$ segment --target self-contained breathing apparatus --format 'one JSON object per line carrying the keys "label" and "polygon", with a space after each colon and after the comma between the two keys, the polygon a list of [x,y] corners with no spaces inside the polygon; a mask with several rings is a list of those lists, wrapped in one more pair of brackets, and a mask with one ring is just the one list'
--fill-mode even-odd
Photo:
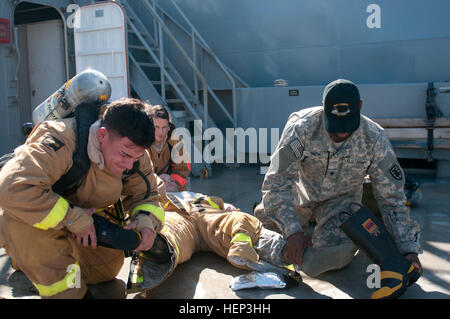
{"label": "self-contained breathing apparatus", "polygon": [[[25,135],[30,135],[40,122],[48,120],[55,120],[70,117],[75,117],[76,121],[76,134],[77,146],[73,156],[73,165],[67,173],[60,178],[52,187],[53,191],[63,196],[73,193],[78,187],[78,183],[86,174],[90,166],[90,161],[87,152],[88,139],[90,126],[98,119],[100,107],[109,100],[111,93],[111,86],[107,77],[100,72],[92,69],[88,69],[78,74],[68,81],[60,88],[32,111],[33,123],[24,123],[23,128]],[[0,159],[0,169],[14,156],[14,152],[3,155]]]}
{"label": "self-contained breathing apparatus", "polygon": [[[107,77],[99,71],[88,69],[78,74],[68,81],[60,88],[32,111],[33,123],[26,123],[23,125],[24,133],[28,135],[43,121],[56,120],[64,118],[75,117],[76,121],[76,141],[77,145],[73,157],[73,164],[69,171],[58,180],[52,187],[53,191],[64,197],[75,192],[80,185],[81,180],[87,173],[90,167],[91,162],[88,156],[87,150],[89,135],[89,130],[92,124],[98,120],[101,107],[106,104],[111,95],[111,85]],[[139,162],[134,162],[133,169],[124,172],[124,177],[134,173],[139,174],[145,181],[147,188],[145,199],[150,195],[150,184],[147,178],[139,169]],[[114,206],[117,215],[116,220],[123,226],[126,222],[120,198]],[[0,170],[14,156],[14,152],[3,155],[0,159]],[[99,218],[95,217],[94,220],[96,225],[105,231],[105,227],[110,230],[113,229],[103,226],[107,224],[101,222]],[[118,245],[116,241],[109,242],[100,240],[99,244],[109,247]],[[136,232],[132,232],[130,239],[133,244],[137,237],[140,242],[140,235]],[[126,248],[135,247],[127,241]],[[99,234],[99,238],[108,238]]]}

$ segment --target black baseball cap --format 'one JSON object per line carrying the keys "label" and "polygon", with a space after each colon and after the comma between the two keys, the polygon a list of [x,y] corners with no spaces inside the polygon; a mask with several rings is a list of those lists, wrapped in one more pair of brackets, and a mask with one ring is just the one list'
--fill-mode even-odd
{"label": "black baseball cap", "polygon": [[360,124],[360,95],[357,86],[351,81],[343,79],[338,79],[328,84],[325,88],[323,93],[324,121],[326,130],[330,133],[337,133],[352,132],[358,129]]}

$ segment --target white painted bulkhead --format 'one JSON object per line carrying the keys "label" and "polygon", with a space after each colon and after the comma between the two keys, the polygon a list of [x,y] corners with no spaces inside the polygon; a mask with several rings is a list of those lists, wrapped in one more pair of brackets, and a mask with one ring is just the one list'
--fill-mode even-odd
{"label": "white painted bulkhead", "polygon": [[82,7],[76,12],[74,24],[74,36],[75,46],[76,68],[77,73],[81,72],[89,68],[95,69],[101,72],[107,76],[111,84],[112,88],[111,100],[129,96],[128,65],[127,49],[126,26],[126,21],[125,14],[121,6],[113,2],[107,2],[88,5]]}

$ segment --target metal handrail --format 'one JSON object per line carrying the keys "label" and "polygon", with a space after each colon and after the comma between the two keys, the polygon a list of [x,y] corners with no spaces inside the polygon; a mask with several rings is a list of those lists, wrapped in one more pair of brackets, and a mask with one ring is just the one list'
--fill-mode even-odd
{"label": "metal handrail", "polygon": [[195,27],[186,16],[177,4],[173,0],[169,0],[187,24],[191,29],[193,41],[193,55],[195,58],[195,46],[194,37],[198,38],[203,46],[207,50],[205,50],[213,59],[217,63],[231,83],[232,87],[232,92],[233,114],[233,124],[236,129],[236,90],[236,84],[232,75],[228,71],[225,66],[217,57],[211,49],[207,43]]}
{"label": "metal handrail", "polygon": [[[172,85],[173,87],[186,105],[191,113],[196,117],[200,117],[197,112],[193,108],[189,102],[181,91],[176,84],[176,83],[167,71],[163,68],[158,56],[154,53],[150,46],[149,46],[136,27],[132,21],[128,20],[128,22],[131,27],[143,45],[151,55],[152,57],[159,66],[161,70],[163,70],[164,74],[167,79]],[[163,99],[165,99],[164,96]]]}
{"label": "metal handrail", "polygon": [[[157,13],[154,7],[148,1],[143,1],[148,7],[150,12],[153,16],[158,22],[160,30],[164,30],[165,32],[173,42],[179,51],[185,58],[190,66],[199,77],[203,85],[203,100],[204,114],[203,118],[204,124],[207,129],[208,125],[208,116],[207,118],[208,102],[207,96],[208,92],[208,88],[206,80],[179,43],[178,42],[165,24]],[[184,97],[184,94],[179,94],[182,99],[187,105],[190,104]],[[174,88],[178,92],[178,88],[175,82],[170,81]],[[171,78],[167,71],[164,68],[164,72],[165,72],[168,79]],[[160,41],[162,41],[161,34],[160,32]],[[162,52],[161,47],[161,42],[160,45],[160,52]],[[137,30],[133,30],[138,34],[139,33]],[[160,66],[161,68],[161,61],[159,61]]]}
{"label": "metal handrail", "polygon": [[[207,47],[207,44],[200,41],[195,42],[207,53],[215,57],[218,60],[213,60],[215,61],[219,64],[220,63],[226,71],[230,73],[233,78],[236,82],[236,83],[240,83],[243,87],[249,87],[249,85],[241,78],[231,70],[228,66],[224,65],[221,61],[209,47]],[[165,9],[159,6],[158,5],[158,9],[162,14],[163,16],[169,20],[178,28],[187,35],[192,36],[192,32],[190,32],[176,20],[168,13],[167,13]],[[153,1],[155,0],[151,0],[149,1]],[[235,86],[238,87],[238,85]]]}
{"label": "metal handrail", "polygon": [[[147,0],[143,2],[148,6],[150,12],[158,22],[159,24],[175,45],[176,47],[186,60],[201,81],[203,85],[203,92],[204,100],[206,100],[208,92],[210,93],[226,115],[235,126],[236,124],[236,118],[232,116],[226,109],[218,98],[209,86],[207,85],[206,80],[201,72],[197,67],[183,48],[169,29],[157,12],[155,7]],[[206,123],[207,128],[207,122],[208,106],[207,101],[204,105],[204,120]]]}
{"label": "metal handrail", "polygon": [[[196,111],[189,102],[181,91],[176,84],[174,80],[166,70],[166,69],[162,67],[164,65],[160,61],[158,56],[154,53],[152,49],[147,42],[143,37],[139,31],[134,23],[128,18],[128,23],[129,25],[152,58],[156,63],[159,67],[161,71],[168,80],[169,82],[185,104],[188,109],[195,117],[200,118],[199,114]],[[125,5],[130,12],[136,17],[136,15],[133,10],[128,4],[129,3],[124,2],[123,5]],[[160,97],[165,101],[165,96]],[[116,0],[116,2],[119,2],[121,0]],[[139,18],[137,21],[140,22]],[[170,113],[170,108],[169,111]]]}

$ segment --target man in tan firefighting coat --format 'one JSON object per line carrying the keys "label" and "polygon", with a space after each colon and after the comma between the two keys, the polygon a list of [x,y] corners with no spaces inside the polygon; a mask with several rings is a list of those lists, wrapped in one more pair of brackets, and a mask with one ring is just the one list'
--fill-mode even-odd
{"label": "man in tan firefighting coat", "polygon": [[[100,120],[91,125],[89,133],[88,151],[90,167],[76,191],[65,198],[54,192],[51,186],[72,167],[72,156],[77,145],[74,118],[41,122],[30,135],[24,145],[17,148],[14,157],[0,171],[0,246],[4,246],[7,253],[32,282],[43,298],[81,298],[88,294],[87,284],[93,284],[114,279],[123,265],[124,251],[97,246],[92,214],[98,209],[105,208],[122,198],[124,210],[128,212],[132,220],[127,229],[135,229],[142,234],[142,241],[136,251],[151,249],[156,235],[164,226],[164,212],[160,204],[160,197],[157,189],[164,184],[153,172],[152,164],[147,149],[154,141],[154,126],[148,112],[149,106],[136,99],[121,99],[110,104]],[[144,179],[136,173],[123,176],[123,171],[131,169],[135,161],[139,161],[139,169],[148,179],[152,191],[148,192]]]}
{"label": "man in tan firefighting coat", "polygon": [[[287,270],[283,268],[286,264],[282,257],[282,253],[285,243],[284,238],[279,234],[264,228],[259,220],[250,214],[243,212],[231,205],[224,202],[222,198],[184,191],[180,192],[161,194],[162,204],[164,201],[165,219],[165,225],[158,237],[159,241],[152,250],[157,248],[159,252],[155,254],[141,253],[134,272],[130,275],[132,284],[128,292],[134,292],[145,290],[149,292],[161,284],[173,273],[177,266],[189,260],[194,253],[202,251],[209,251],[227,259],[233,266],[243,269],[263,272],[268,271],[275,271],[281,274],[288,274]],[[160,253],[165,247],[169,251],[165,254]]]}
{"label": "man in tan firefighting coat", "polygon": [[152,108],[152,116],[155,127],[155,141],[149,149],[155,172],[165,183],[166,190],[170,192],[176,192],[185,190],[188,177],[190,173],[191,169],[189,161],[189,156],[182,140],[173,133],[175,126],[172,122],[171,116],[165,108],[161,105],[157,105]]}

